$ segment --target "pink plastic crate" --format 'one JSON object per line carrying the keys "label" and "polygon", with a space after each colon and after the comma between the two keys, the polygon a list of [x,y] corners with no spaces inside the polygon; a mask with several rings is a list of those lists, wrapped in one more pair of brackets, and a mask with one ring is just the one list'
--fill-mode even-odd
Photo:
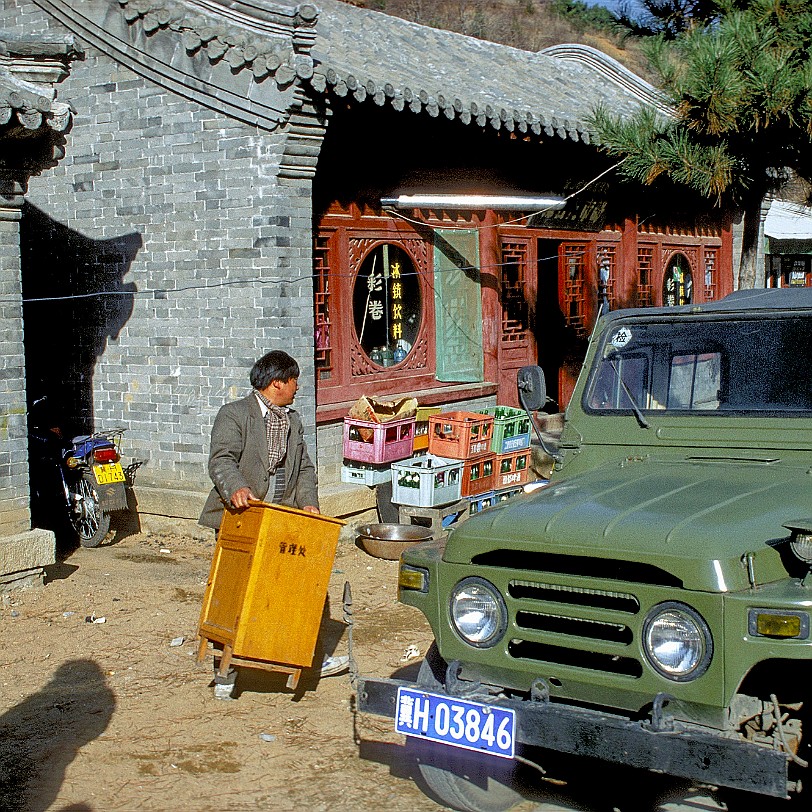
{"label": "pink plastic crate", "polygon": [[343,454],[345,459],[368,463],[379,464],[408,458],[412,455],[414,438],[415,417],[381,423],[365,421],[344,417]]}
{"label": "pink plastic crate", "polygon": [[457,459],[468,459],[490,453],[494,426],[494,416],[462,411],[440,413],[429,417],[429,434],[428,447],[429,453],[443,457]]}

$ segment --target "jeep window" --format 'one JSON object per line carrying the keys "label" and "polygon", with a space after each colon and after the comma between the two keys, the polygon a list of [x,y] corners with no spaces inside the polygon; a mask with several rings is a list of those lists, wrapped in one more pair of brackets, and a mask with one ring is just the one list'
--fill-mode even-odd
{"label": "jeep window", "polygon": [[731,317],[661,318],[655,321],[623,321],[609,324],[588,382],[584,406],[588,412],[632,412],[633,408],[620,381],[620,376],[641,411],[740,415],[771,413],[795,415],[812,413],[812,317],[775,314],[757,318]]}
{"label": "jeep window", "polygon": [[650,388],[648,380],[649,366],[647,356],[628,354],[614,356],[616,372],[608,358],[601,364],[589,398],[589,406],[596,409],[625,410],[633,408],[629,394],[640,408],[648,408],[646,398]]}
{"label": "jeep window", "polygon": [[676,355],[671,360],[671,365],[668,396],[666,409],[718,409],[720,404],[722,359],[722,353],[716,352],[699,354]]}

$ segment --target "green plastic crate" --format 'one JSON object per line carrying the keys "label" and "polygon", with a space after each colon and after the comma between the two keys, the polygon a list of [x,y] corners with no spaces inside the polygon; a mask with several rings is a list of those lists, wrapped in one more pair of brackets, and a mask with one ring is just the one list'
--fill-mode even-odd
{"label": "green plastic crate", "polygon": [[480,410],[479,413],[490,415],[494,417],[494,427],[490,450],[498,454],[503,454],[530,447],[530,433],[531,429],[530,420],[527,414],[524,410],[506,406],[497,406]]}

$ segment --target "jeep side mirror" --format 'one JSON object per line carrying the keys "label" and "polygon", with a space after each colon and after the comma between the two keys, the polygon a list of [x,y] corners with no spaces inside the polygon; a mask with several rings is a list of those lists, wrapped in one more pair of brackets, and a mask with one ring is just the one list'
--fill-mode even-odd
{"label": "jeep side mirror", "polygon": [[533,365],[520,368],[517,375],[517,383],[520,403],[527,412],[540,410],[545,406],[547,401],[545,376],[540,367]]}
{"label": "jeep side mirror", "polygon": [[560,462],[561,456],[556,449],[549,447],[545,442],[533,413],[543,408],[547,404],[546,383],[543,371],[536,365],[521,367],[517,374],[517,385],[520,403],[526,412],[534,429],[540,445],[545,453],[556,462]]}

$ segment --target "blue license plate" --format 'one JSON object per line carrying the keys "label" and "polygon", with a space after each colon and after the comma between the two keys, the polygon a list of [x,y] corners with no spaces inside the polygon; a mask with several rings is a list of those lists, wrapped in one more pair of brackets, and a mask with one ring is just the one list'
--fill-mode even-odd
{"label": "blue license plate", "polygon": [[488,753],[505,758],[513,758],[515,748],[515,711],[508,709],[421,691],[399,686],[396,709],[396,731],[403,734],[446,744],[451,746]]}

